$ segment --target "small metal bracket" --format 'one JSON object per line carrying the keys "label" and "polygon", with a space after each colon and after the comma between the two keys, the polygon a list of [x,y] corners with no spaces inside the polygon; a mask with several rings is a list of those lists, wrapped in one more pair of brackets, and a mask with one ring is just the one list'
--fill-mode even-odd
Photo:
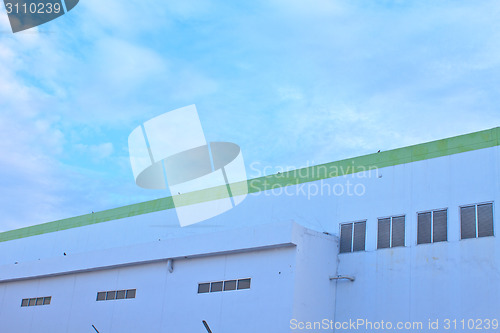
{"label": "small metal bracket", "polygon": [[168,259],[167,262],[167,268],[170,274],[171,273],[172,273],[174,269],[173,266],[173,259]]}
{"label": "small metal bracket", "polygon": [[338,280],[345,279],[350,281],[353,282],[355,281],[355,277],[353,276],[346,276],[338,275],[336,276],[330,276],[329,280]]}

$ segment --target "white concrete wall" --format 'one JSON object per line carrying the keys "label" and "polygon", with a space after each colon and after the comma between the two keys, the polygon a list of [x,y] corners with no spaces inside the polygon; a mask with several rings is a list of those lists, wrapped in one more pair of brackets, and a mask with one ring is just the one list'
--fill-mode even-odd
{"label": "white concrete wall", "polygon": [[[338,239],[331,236],[306,231],[302,236],[301,246],[297,248],[296,263],[296,272],[294,284],[293,317],[289,320],[293,319],[299,322],[316,321],[320,321],[325,318],[331,318],[335,311],[335,285],[329,278],[335,275],[337,270]],[[294,327],[294,325],[289,325],[289,327]]]}
{"label": "white concrete wall", "polygon": [[[295,247],[290,247],[246,253],[192,259],[176,260],[173,273],[168,273],[166,263],[159,263],[17,282],[0,284],[1,305],[0,319],[2,332],[76,332],[92,332],[92,323],[103,333],[140,332],[206,332],[201,321],[206,320],[214,332],[253,332],[260,331],[287,332],[293,304],[293,285],[295,269]],[[202,294],[197,294],[198,282],[252,277],[251,289]],[[96,301],[97,291],[137,289],[136,298],[127,300]],[[45,306],[20,307],[21,299],[38,296],[52,296],[52,304]]]}
{"label": "white concrete wall", "polygon": [[[498,232],[499,228],[499,169],[500,147],[494,147],[381,169],[367,174],[362,178],[357,174],[292,187],[273,193],[269,191],[252,194],[239,206],[208,221],[185,228],[178,228],[174,210],[150,214],[8,242],[0,243],[1,263],[11,265],[15,261],[28,263],[59,256],[64,252],[74,254],[147,242],[172,239],[185,235],[204,234],[218,230],[228,230],[254,225],[292,220],[313,229],[338,234],[340,222],[367,220],[366,252],[339,255],[339,274],[356,275],[356,282],[340,281],[331,283],[337,286],[336,296],[337,306],[332,319],[341,320],[364,318],[399,321],[413,320],[424,321],[435,318],[468,319],[487,319],[500,312],[499,293],[500,268]],[[460,241],[459,205],[494,201],[494,237]],[[448,207],[448,242],[416,246],[416,213],[421,211]],[[376,250],[377,218],[401,214],[406,215],[406,248]],[[361,196],[314,194],[315,189],[347,184],[347,180],[352,184],[362,184],[367,191]],[[270,296],[262,294],[255,298],[249,298],[254,302],[265,303]],[[311,320],[318,318],[311,309]],[[297,271],[297,282],[302,279]],[[309,282],[305,276],[302,285]],[[299,294],[296,283],[294,291]],[[13,293],[4,289],[3,293]],[[320,287],[313,292],[319,293]]]}
{"label": "white concrete wall", "polygon": [[[477,202],[498,201],[500,185],[499,169],[500,147],[483,149],[385,168],[375,171],[334,178],[268,191],[249,194],[245,201],[233,209],[204,222],[183,228],[179,226],[174,209],[137,216],[16,240],[0,243],[0,265],[16,262],[35,261],[39,259],[61,256],[63,252],[75,254],[155,241],[241,228],[247,226],[287,221],[294,221],[308,228],[338,234],[338,223],[368,219],[373,222],[377,217],[405,214],[409,225],[416,229],[414,219],[418,211],[449,207],[450,219],[458,214],[458,206]],[[366,191],[362,196],[328,194],[327,189],[342,186],[347,189],[348,184],[363,186]],[[368,223],[367,251],[376,248],[376,224]],[[450,224],[450,237],[458,238],[460,233],[455,224]],[[407,239],[415,244],[414,232],[407,227]]]}
{"label": "white concrete wall", "polygon": [[[367,223],[367,241],[366,252],[339,254],[339,274],[355,275],[356,279],[354,283],[343,281],[337,282],[337,303],[335,319],[342,322],[352,320],[367,319],[373,322],[382,320],[393,322],[423,322],[423,332],[437,332],[428,326],[429,320],[439,320],[442,331],[445,319],[469,320],[499,319],[500,307],[500,243],[497,236],[500,226],[498,214],[499,205],[498,186],[498,148],[493,148],[457,155],[452,158],[442,158],[414,163],[410,166],[390,168],[381,172],[388,183],[378,200],[374,198],[367,212],[363,209]],[[460,226],[459,205],[494,201],[494,237],[460,240]],[[448,242],[417,245],[417,212],[448,207]],[[376,250],[377,217],[406,214],[406,247]],[[457,329],[456,332],[472,332],[468,329]],[[359,333],[359,329],[342,331]],[[346,221],[357,219],[345,216]],[[390,202],[382,203],[390,197]]]}
{"label": "white concrete wall", "polygon": [[[103,333],[114,332],[206,332],[201,321],[206,320],[214,333],[289,332],[289,322],[292,317],[308,318],[312,314],[326,314],[333,311],[333,289],[328,277],[336,268],[337,238],[308,230],[297,225],[289,224],[277,231],[275,227],[246,229],[248,234],[258,235],[264,232],[276,240],[283,240],[273,248],[267,244],[255,249],[244,248],[249,244],[232,239],[238,245],[234,253],[220,254],[220,248],[212,247],[216,252],[205,256],[179,257],[174,258],[173,273],[168,272],[166,261],[77,273],[67,272],[63,275],[0,283],[0,320],[2,332],[92,332],[92,323]],[[201,294],[197,293],[198,283],[219,281],[251,278],[251,289]],[[105,301],[96,301],[97,291],[137,289],[136,299]],[[51,305],[42,306],[20,307],[22,298],[52,296]],[[133,257],[134,246],[120,249]],[[229,236],[224,232],[217,241],[225,241]],[[173,254],[165,247],[165,259]],[[326,294],[319,296],[315,293],[318,289]],[[102,256],[109,256],[109,251],[103,251]],[[309,288],[301,288],[304,283],[310,284]],[[311,256],[318,259],[313,261],[307,259]]]}
{"label": "white concrete wall", "polygon": [[[366,319],[372,321],[411,322],[415,321],[424,323],[422,332],[436,332],[427,326],[429,319],[439,319],[442,324],[444,319],[498,319],[500,308],[500,264],[499,259],[500,247],[496,237],[483,238],[427,244],[403,248],[384,249],[375,251],[343,254],[339,255],[339,273],[356,276],[355,282],[341,281],[337,282],[335,319],[342,322],[351,320]],[[462,330],[467,333],[472,330]]]}
{"label": "white concrete wall", "polygon": [[[188,261],[176,262],[174,274],[168,275],[165,308],[165,316],[169,318],[162,324],[162,331],[169,332],[205,332],[202,326],[202,320],[206,320],[213,332],[229,333],[234,332],[288,332],[287,321],[292,312],[293,300],[293,284],[296,267],[295,262],[295,254],[296,248],[284,248],[227,256],[195,259]],[[196,287],[199,282],[226,280],[251,277],[251,289],[245,290],[227,291],[216,293],[196,294]]]}

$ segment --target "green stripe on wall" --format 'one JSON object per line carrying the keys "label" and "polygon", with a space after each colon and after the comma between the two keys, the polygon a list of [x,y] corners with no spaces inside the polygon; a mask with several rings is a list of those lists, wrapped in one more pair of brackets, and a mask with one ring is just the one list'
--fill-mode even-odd
{"label": "green stripe on wall", "polygon": [[[381,168],[446,156],[500,145],[500,127],[440,140],[387,151],[338,161],[277,174],[253,179],[247,181],[249,194],[281,187],[295,185],[354,173],[368,170]],[[0,242],[12,240],[63,230],[114,220],[175,208],[172,197],[158,199],[79,216],[64,219],[0,233]],[[180,195],[179,199],[180,205],[188,205],[227,197],[226,185]],[[234,191],[233,195],[243,194],[246,187],[241,184],[232,184]]]}

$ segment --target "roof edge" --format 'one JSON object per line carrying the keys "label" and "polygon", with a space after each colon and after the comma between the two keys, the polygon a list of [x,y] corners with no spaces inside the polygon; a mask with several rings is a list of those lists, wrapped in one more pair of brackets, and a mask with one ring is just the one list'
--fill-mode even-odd
{"label": "roof edge", "polygon": [[[337,161],[247,180],[248,193],[254,193],[272,189],[341,176],[376,169],[441,157],[492,147],[500,145],[500,127],[414,145]],[[115,208],[97,212],[7,231],[0,233],[0,242],[2,242],[74,228],[175,208],[172,196]],[[224,197],[226,186],[221,186],[193,192],[176,196],[181,205],[187,205],[219,199]],[[246,186],[239,186],[234,183],[236,189],[243,191]],[[233,196],[245,194],[236,192]]]}

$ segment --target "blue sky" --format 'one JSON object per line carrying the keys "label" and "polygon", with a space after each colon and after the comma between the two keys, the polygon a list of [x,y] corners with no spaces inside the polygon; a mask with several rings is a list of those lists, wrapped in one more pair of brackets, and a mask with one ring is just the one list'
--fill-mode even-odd
{"label": "blue sky", "polygon": [[500,122],[500,4],[496,1],[382,1],[288,0],[246,1],[175,0],[165,1],[83,0],[69,13],[40,27],[12,35],[3,5],[0,10],[0,207],[2,215],[1,231],[162,197],[169,193],[142,189],[135,186],[128,158],[127,139],[131,131],[142,122],[167,111],[195,103],[208,141],[233,141],[241,146],[250,178],[259,176],[260,171],[322,163],[499,126]]}

